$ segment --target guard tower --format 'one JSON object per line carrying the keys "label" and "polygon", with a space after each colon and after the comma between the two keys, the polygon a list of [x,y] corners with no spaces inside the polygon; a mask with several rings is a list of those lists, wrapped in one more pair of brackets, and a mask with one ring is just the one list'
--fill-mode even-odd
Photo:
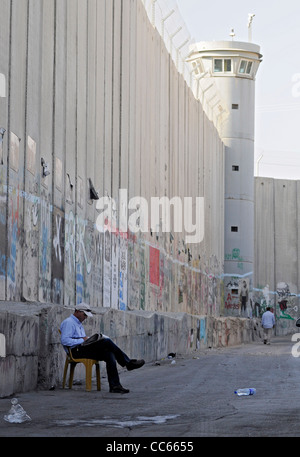
{"label": "guard tower", "polygon": [[224,264],[225,308],[226,314],[238,314],[247,315],[247,306],[249,302],[253,279],[254,251],[254,139],[255,79],[262,57],[259,46],[248,42],[240,42],[232,41],[199,42],[194,45],[191,51],[189,60],[199,77],[213,79],[223,103],[226,107],[229,114],[225,120],[219,128],[219,133],[225,146],[225,228],[224,251],[225,255]]}

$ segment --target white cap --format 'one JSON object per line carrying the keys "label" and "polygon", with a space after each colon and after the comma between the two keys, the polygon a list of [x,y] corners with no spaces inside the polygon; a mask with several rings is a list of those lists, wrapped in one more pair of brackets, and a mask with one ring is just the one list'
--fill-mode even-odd
{"label": "white cap", "polygon": [[83,302],[79,304],[75,307],[75,310],[82,311],[84,312],[86,316],[91,317],[93,317],[93,315],[89,306],[89,305]]}

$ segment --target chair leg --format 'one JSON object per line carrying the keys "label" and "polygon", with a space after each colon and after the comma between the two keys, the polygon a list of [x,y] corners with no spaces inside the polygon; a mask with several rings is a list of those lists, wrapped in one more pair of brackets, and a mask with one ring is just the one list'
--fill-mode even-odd
{"label": "chair leg", "polygon": [[86,391],[91,391],[92,385],[92,369],[93,363],[89,360],[85,363],[86,369]]}
{"label": "chair leg", "polygon": [[69,384],[69,389],[72,389],[74,374],[75,369],[76,365],[76,363],[70,363],[70,367]]}
{"label": "chair leg", "polygon": [[69,364],[67,359],[66,359],[64,368],[63,381],[63,389],[65,388],[66,380],[67,375],[68,367]]}
{"label": "chair leg", "polygon": [[98,362],[96,365],[96,372],[97,386],[97,390],[100,391],[101,389],[101,384],[100,371],[100,367]]}

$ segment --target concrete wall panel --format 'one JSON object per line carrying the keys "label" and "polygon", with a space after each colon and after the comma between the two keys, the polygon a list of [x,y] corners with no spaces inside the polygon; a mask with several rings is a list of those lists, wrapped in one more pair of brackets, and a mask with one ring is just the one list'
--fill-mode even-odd
{"label": "concrete wall panel", "polygon": [[[133,0],[131,0],[127,3],[128,7],[129,21],[129,36],[128,47],[123,46],[123,51],[129,48],[129,66],[127,76],[124,70],[123,73],[123,84],[125,84],[126,78],[128,78],[129,106],[127,112],[125,106],[125,100],[122,93],[122,99],[124,102],[124,108],[122,111],[122,117],[128,119],[129,126],[128,137],[128,197],[129,199],[137,195],[140,195],[138,186],[138,191],[135,190],[137,180],[134,179],[136,167],[136,150],[137,100],[137,50],[140,43],[138,41],[138,28],[137,13],[140,3]],[[124,123],[122,123],[122,132],[127,131],[124,128]],[[123,69],[126,64],[126,59],[123,59]],[[123,34],[125,33],[126,28],[124,23]],[[125,7],[123,10],[125,16]],[[123,133],[122,134],[123,141],[124,143]],[[123,1],[123,6],[125,5]]]}
{"label": "concrete wall panel", "polygon": [[66,116],[65,120],[66,126],[65,179],[66,210],[65,213],[65,251],[64,274],[64,304],[74,304],[76,295],[75,282],[76,273],[75,269],[76,243],[75,233],[76,221],[76,203],[75,198],[77,190],[76,165],[77,133],[77,3],[72,0],[66,0],[66,82],[65,84]]}
{"label": "concrete wall panel", "polygon": [[299,186],[297,181],[287,180],[276,180],[269,178],[255,178],[255,290],[253,298],[253,313],[260,316],[268,305],[273,308],[277,320],[276,330],[277,334],[286,333],[295,329],[295,321],[299,313],[299,255],[298,251],[299,233]]}
{"label": "concrete wall panel", "polygon": [[31,301],[38,300],[39,288],[39,248],[40,242],[39,235],[40,231],[39,228],[40,206],[39,202],[40,194],[40,165],[41,161],[40,132],[40,113],[39,104],[41,81],[40,66],[41,68],[41,49],[40,45],[41,37],[41,28],[40,21],[35,20],[42,17],[42,2],[32,0],[29,3],[28,48],[27,77],[27,86],[26,109],[27,115],[26,122],[25,143],[26,151],[24,185],[25,189],[24,208],[24,247],[23,270],[28,273],[23,275],[23,289],[22,294],[25,299]]}
{"label": "concrete wall panel", "polygon": [[[256,288],[263,288],[267,283],[271,290],[275,291],[275,250],[274,246],[275,240],[274,236],[275,232],[274,207],[274,183],[273,179],[264,178],[263,180],[259,179],[255,179],[255,260],[255,278],[254,283]],[[263,255],[260,253],[268,253]]]}
{"label": "concrete wall panel", "polygon": [[0,136],[0,299],[5,301],[6,297],[7,271],[7,213],[8,183],[7,181],[9,132],[8,129],[8,92],[9,88],[8,84],[10,72],[10,35],[11,31],[10,26],[11,4],[5,0],[1,0],[0,4],[1,10],[0,46],[0,51],[3,58],[0,59],[0,73],[5,76],[6,94],[6,98],[0,98],[0,115],[1,123],[0,127],[6,130],[5,134]]}
{"label": "concrete wall panel", "polygon": [[23,2],[19,7],[16,3],[12,3],[11,12],[11,27],[18,32],[12,35],[10,53],[9,104],[9,110],[8,155],[8,195],[7,210],[8,214],[7,225],[7,230],[9,235],[7,241],[7,276],[6,293],[8,299],[17,300],[21,299],[22,295],[22,265],[23,261],[22,240],[24,231],[23,206],[21,200],[21,194],[24,189],[24,157],[26,140],[25,135],[26,68],[27,28],[27,2]]}
{"label": "concrete wall panel", "polygon": [[44,302],[48,302],[52,300],[52,286],[51,282],[52,272],[52,239],[53,235],[52,218],[53,191],[52,187],[53,177],[53,120],[54,78],[54,36],[55,18],[54,3],[50,0],[43,0],[41,8],[41,64],[40,71],[41,75],[39,104],[40,112],[40,161],[44,161],[47,165],[47,170],[50,174],[46,176],[42,174],[43,167],[39,166],[37,170],[40,174],[40,197],[41,197],[39,225],[40,236],[39,251],[39,301]]}
{"label": "concrete wall panel", "polygon": [[52,226],[53,234],[53,242],[51,246],[52,260],[51,280],[52,294],[52,301],[56,303],[64,304],[64,278],[65,256],[65,221],[66,199],[66,184],[69,184],[65,169],[66,133],[66,97],[65,93],[66,75],[66,45],[67,35],[66,31],[67,17],[66,18],[67,7],[65,2],[55,2],[54,7],[55,28],[54,33],[54,93],[53,116],[53,142],[52,163],[53,181],[52,179],[53,197]]}

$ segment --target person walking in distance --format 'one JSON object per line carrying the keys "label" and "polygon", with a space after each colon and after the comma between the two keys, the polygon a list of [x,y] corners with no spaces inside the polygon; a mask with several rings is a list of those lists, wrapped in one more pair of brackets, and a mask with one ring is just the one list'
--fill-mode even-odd
{"label": "person walking in distance", "polygon": [[270,336],[272,332],[272,330],[275,325],[275,319],[274,315],[271,311],[271,307],[267,307],[265,312],[263,313],[262,318],[261,324],[262,324],[264,335],[264,344],[270,344]]}

